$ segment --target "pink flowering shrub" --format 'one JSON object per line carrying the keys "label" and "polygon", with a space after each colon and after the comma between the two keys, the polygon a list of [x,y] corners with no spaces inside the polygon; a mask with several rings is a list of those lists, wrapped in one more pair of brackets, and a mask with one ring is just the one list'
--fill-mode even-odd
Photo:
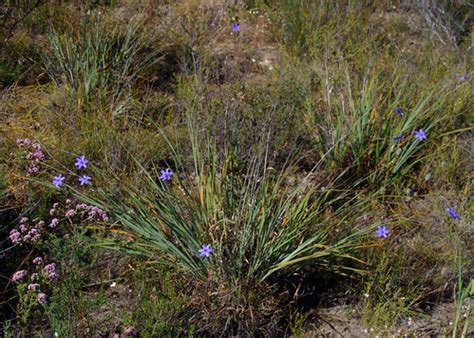
{"label": "pink flowering shrub", "polygon": [[62,207],[59,203],[54,203],[49,210],[49,217],[42,219],[34,219],[31,223],[27,217],[23,217],[21,218],[18,226],[10,231],[9,237],[12,243],[17,244],[23,244],[28,243],[32,244],[39,243],[43,237],[43,236],[54,233],[54,230],[58,228],[61,223],[66,223],[83,224],[95,221],[104,222],[108,222],[109,218],[105,211],[97,207],[85,204],[84,203],[76,204],[72,201],[68,199]]}
{"label": "pink flowering shrub", "polygon": [[41,307],[47,304],[48,298],[48,294],[51,294],[54,287],[56,286],[60,279],[59,271],[56,263],[52,262],[44,265],[45,259],[39,256],[32,260],[33,266],[31,271],[25,270],[16,271],[11,278],[11,282],[15,284],[19,298],[19,302],[18,306],[21,319],[25,322],[27,321],[32,311],[39,311]]}
{"label": "pink flowering shrub", "polygon": [[86,220],[87,221],[100,221],[107,222],[109,221],[109,217],[107,216],[106,212],[99,208],[94,206],[88,205],[83,203],[81,204],[77,204],[74,210],[72,209],[68,210],[68,212],[73,211],[74,211],[74,214],[78,214],[81,218]]}
{"label": "pink flowering shrub", "polygon": [[[9,220],[9,224],[13,223],[11,228],[5,229],[8,245],[13,244],[14,251],[18,254],[15,261],[11,265],[20,271],[8,270],[7,286],[17,292],[17,297],[11,300],[17,305],[9,304],[11,308],[17,307],[17,317],[25,324],[37,315],[44,316],[44,308],[55,306],[62,301],[55,295],[70,287],[69,280],[73,280],[75,275],[80,273],[75,269],[71,269],[71,263],[75,266],[77,261],[76,252],[83,252],[83,248],[79,245],[76,250],[77,241],[88,241],[87,226],[100,222],[108,222],[110,217],[100,208],[79,202],[73,199],[62,200],[49,204],[44,205],[45,198],[49,199],[51,195],[43,193],[43,184],[32,185],[32,180],[22,180],[26,176],[41,176],[45,173],[47,157],[43,145],[28,138],[17,140],[17,148],[15,164],[16,172],[12,176],[19,179],[18,185],[21,189],[15,192],[19,201],[35,200],[35,210],[29,215],[12,216]],[[79,171],[87,167],[88,160],[83,156],[77,158],[75,166]],[[82,171],[79,179],[80,185],[89,185],[91,177]],[[60,263],[53,257],[60,257],[63,269],[56,263]],[[21,259],[21,270],[17,267]],[[68,245],[69,251],[63,248]]]}
{"label": "pink flowering shrub", "polygon": [[[23,252],[31,254],[31,250],[37,253],[57,253],[52,248],[53,243],[61,243],[70,239],[77,229],[85,229],[85,226],[98,222],[109,222],[109,216],[99,208],[68,199],[64,202],[55,203],[44,213],[44,217],[31,219],[25,216],[20,218],[17,224],[9,233],[9,238],[12,244],[19,246]],[[10,279],[15,288],[18,295],[18,315],[25,324],[33,316],[33,312],[39,314],[44,306],[49,306],[50,301],[54,299],[53,295],[61,289],[61,282],[64,277],[61,275],[59,267],[56,263],[42,254],[38,254],[28,259],[28,266],[12,274]]]}
{"label": "pink flowering shrub", "polygon": [[9,235],[10,239],[13,243],[33,243],[37,242],[41,237],[42,232],[43,234],[45,222],[41,220],[36,220],[36,222],[29,223],[27,217],[23,217],[20,221],[18,228],[11,230]]}
{"label": "pink flowering shrub", "polygon": [[[36,282],[40,281],[47,282],[47,284],[56,283],[59,281],[59,272],[56,263],[52,262],[47,264],[43,266],[44,261],[42,257],[37,257],[33,259],[34,269],[35,272],[31,273],[29,280],[32,282]],[[11,279],[13,283],[17,283],[25,281],[28,274],[28,270],[19,270],[13,274]],[[28,285],[28,290],[38,290],[41,285],[37,283],[33,283]]]}
{"label": "pink flowering shrub", "polygon": [[26,168],[26,172],[30,174],[34,174],[40,172],[41,168],[41,162],[46,158],[42,150],[42,147],[40,143],[36,143],[27,138],[23,139],[17,139],[16,143],[24,153],[24,157],[28,162]]}

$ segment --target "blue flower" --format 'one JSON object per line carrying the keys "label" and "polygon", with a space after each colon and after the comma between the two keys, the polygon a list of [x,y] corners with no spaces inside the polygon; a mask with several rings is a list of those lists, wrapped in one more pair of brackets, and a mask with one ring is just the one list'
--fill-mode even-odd
{"label": "blue flower", "polygon": [[397,115],[402,116],[404,115],[402,114],[404,114],[402,109],[400,108],[395,108],[394,110],[393,108],[393,113],[394,111]]}
{"label": "blue flower", "polygon": [[426,133],[423,129],[419,129],[419,130],[415,132],[415,138],[416,138],[421,141],[425,140],[427,138],[427,134]]}
{"label": "blue flower", "polygon": [[212,252],[214,252],[214,250],[212,248],[211,244],[203,244],[201,249],[199,251],[201,257],[209,257]]}
{"label": "blue flower", "polygon": [[77,169],[81,169],[86,168],[89,161],[86,159],[84,155],[83,156],[77,157],[76,160],[75,165]]}
{"label": "blue flower", "polygon": [[63,185],[64,183],[65,177],[61,174],[58,175],[54,177],[53,176],[52,184],[56,186],[57,187],[59,187]]}
{"label": "blue flower", "polygon": [[462,82],[467,80],[468,76],[467,72],[466,74],[465,74],[459,78],[459,82]]}
{"label": "blue flower", "polygon": [[86,185],[90,183],[91,178],[92,177],[88,175],[84,175],[79,177],[79,181],[81,186],[84,185]]}
{"label": "blue flower", "polygon": [[454,219],[460,219],[460,217],[459,213],[458,213],[454,210],[455,209],[450,207],[450,208],[447,209],[447,211],[450,217]]}
{"label": "blue flower", "polygon": [[170,181],[174,173],[173,172],[170,168],[165,169],[167,170],[162,170],[161,169],[159,178],[162,182],[166,182]]}
{"label": "blue flower", "polygon": [[376,229],[376,234],[377,234],[379,238],[387,238],[390,232],[387,228],[386,226],[379,226],[377,230]]}
{"label": "blue flower", "polygon": [[235,32],[240,32],[240,24],[238,23],[233,23],[232,26],[232,30]]}

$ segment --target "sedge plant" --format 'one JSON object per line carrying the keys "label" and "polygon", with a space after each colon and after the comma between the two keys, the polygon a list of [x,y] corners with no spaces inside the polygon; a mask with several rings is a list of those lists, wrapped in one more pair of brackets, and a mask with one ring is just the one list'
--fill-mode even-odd
{"label": "sedge plant", "polygon": [[287,274],[300,270],[308,265],[329,271],[354,273],[361,272],[361,261],[356,258],[357,249],[362,246],[362,240],[372,228],[354,225],[351,230],[340,225],[348,221],[343,212],[365,209],[360,203],[354,202],[332,212],[341,222],[331,222],[331,229],[321,215],[343,197],[339,194],[334,194],[330,187],[318,190],[311,182],[311,173],[297,185],[289,185],[285,172],[278,172],[266,166],[265,157],[255,156],[248,169],[242,172],[234,167],[230,156],[218,159],[212,141],[207,140],[202,147],[194,126],[190,122],[189,127],[192,146],[193,171],[188,171],[175,150],[169,142],[175,165],[173,169],[163,169],[160,176],[156,169],[146,169],[144,165],[136,163],[141,170],[140,179],[128,181],[108,173],[98,171],[94,177],[101,175],[109,182],[95,192],[94,197],[76,192],[78,197],[105,210],[116,219],[121,227],[108,230],[126,236],[121,239],[102,239],[101,244],[110,248],[147,256],[155,260],[184,269],[203,281],[214,279],[221,284],[254,288],[276,278],[280,274]]}
{"label": "sedge plant", "polygon": [[87,15],[82,17],[77,31],[70,33],[64,33],[53,28],[48,36],[49,46],[47,52],[43,53],[43,62],[47,73],[57,85],[62,86],[73,102],[80,108],[94,107],[95,109],[112,105],[111,112],[113,118],[127,113],[132,103],[132,89],[140,78],[154,65],[160,60],[158,54],[160,50],[149,47],[143,37],[144,15],[136,15],[125,26],[115,23],[111,24],[96,15]]}

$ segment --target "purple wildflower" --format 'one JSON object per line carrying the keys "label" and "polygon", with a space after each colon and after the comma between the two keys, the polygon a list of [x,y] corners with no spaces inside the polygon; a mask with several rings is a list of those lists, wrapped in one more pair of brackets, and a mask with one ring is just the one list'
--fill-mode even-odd
{"label": "purple wildflower", "polygon": [[201,249],[199,251],[201,257],[209,257],[212,252],[214,252],[214,251],[211,246],[211,244],[203,244]]}
{"label": "purple wildflower", "polygon": [[161,169],[159,178],[162,182],[166,182],[170,181],[174,173],[173,172],[170,168],[165,169],[167,170],[162,170]]}
{"label": "purple wildflower", "polygon": [[76,211],[72,209],[68,210],[65,214],[65,216],[69,218],[74,216],[76,215]]}
{"label": "purple wildflower", "polygon": [[450,217],[454,219],[460,219],[460,217],[459,213],[455,211],[455,209],[450,207],[450,208],[447,209],[447,211]]}
{"label": "purple wildflower", "polygon": [[37,298],[39,303],[43,305],[47,302],[47,295],[43,293],[39,293]]}
{"label": "purple wildflower", "polygon": [[54,263],[49,263],[51,264],[48,264],[42,269],[49,274],[56,272],[56,264]]}
{"label": "purple wildflower", "polygon": [[21,235],[16,229],[12,229],[14,230],[10,231],[9,237],[12,242],[14,243],[18,243],[20,241]]}
{"label": "purple wildflower", "polygon": [[99,220],[108,221],[109,217],[105,214],[107,213],[98,207],[89,205],[83,203],[81,204],[77,204],[76,207],[76,211],[84,215],[86,211],[87,213],[87,220]]}
{"label": "purple wildflower", "polygon": [[33,153],[33,157],[34,159],[39,161],[44,160],[45,157],[43,152],[39,149],[34,152]]}
{"label": "purple wildflower", "polygon": [[84,175],[79,177],[79,181],[81,186],[84,185],[86,185],[90,183],[91,178],[92,177],[88,175]]}
{"label": "purple wildflower", "polygon": [[59,281],[59,274],[57,272],[53,272],[48,274],[48,278],[53,282],[55,283]]}
{"label": "purple wildflower", "polygon": [[16,272],[15,272],[12,277],[12,281],[15,282],[16,282],[24,278],[27,274],[26,270],[20,270]]}
{"label": "purple wildflower", "polygon": [[65,177],[61,174],[58,175],[53,178],[53,179],[52,183],[57,187],[59,187],[63,185],[64,183]]}
{"label": "purple wildflower", "polygon": [[49,225],[50,228],[54,228],[58,225],[59,221],[57,218],[53,218],[51,221],[51,223]]}
{"label": "purple wildflower", "polygon": [[32,262],[34,263],[32,264],[39,265],[43,263],[43,261],[42,257],[37,256],[39,257],[34,258]]}
{"label": "purple wildflower", "polygon": [[76,160],[75,165],[77,169],[81,169],[86,168],[89,161],[86,159],[84,155],[83,156],[77,157]]}
{"label": "purple wildflower", "polygon": [[19,147],[22,148],[26,145],[28,145],[31,141],[28,139],[17,139],[16,142]]}
{"label": "purple wildflower", "polygon": [[20,223],[19,228],[21,232],[22,233],[28,232],[27,231],[28,229],[26,225],[25,224],[21,224]]}
{"label": "purple wildflower", "polygon": [[23,139],[17,139],[16,144],[17,142],[17,145],[21,148],[26,148],[26,147],[31,145],[31,140],[27,138]]}
{"label": "purple wildflower", "polygon": [[27,288],[28,288],[29,291],[35,291],[39,290],[40,286],[40,284],[36,283],[31,283],[33,284],[29,284]]}
{"label": "purple wildflower", "polygon": [[387,228],[386,226],[379,226],[377,230],[376,229],[376,234],[377,234],[379,238],[387,238],[390,232]]}
{"label": "purple wildflower", "polygon": [[462,82],[467,80],[468,76],[467,72],[466,74],[462,75],[459,79],[459,82]]}
{"label": "purple wildflower", "polygon": [[427,138],[427,134],[426,133],[423,129],[418,129],[420,130],[415,131],[415,138],[416,138],[421,141],[425,140]]}
{"label": "purple wildflower", "polygon": [[35,242],[39,240],[41,236],[40,237],[40,233],[39,229],[33,227],[33,228],[30,229],[27,235],[24,236],[24,239],[27,240],[31,239],[32,242]]}
{"label": "purple wildflower", "polygon": [[232,28],[233,32],[240,32],[240,24],[236,22],[232,24]]}
{"label": "purple wildflower", "polygon": [[40,170],[40,168],[38,164],[34,163],[32,165],[27,168],[27,172],[30,173],[38,173]]}
{"label": "purple wildflower", "polygon": [[31,228],[29,232],[30,235],[34,237],[35,236],[39,234],[39,232],[37,228]]}
{"label": "purple wildflower", "polygon": [[25,157],[28,160],[32,162],[28,165],[26,169],[27,173],[37,173],[41,170],[40,162],[45,159],[45,156],[41,149],[41,143],[33,143],[28,139],[18,139],[17,144],[23,149],[30,145],[29,151]]}
{"label": "purple wildflower", "polygon": [[393,109],[393,111],[394,112],[399,116],[403,116],[403,114],[404,114],[402,109],[400,108],[397,108]]}

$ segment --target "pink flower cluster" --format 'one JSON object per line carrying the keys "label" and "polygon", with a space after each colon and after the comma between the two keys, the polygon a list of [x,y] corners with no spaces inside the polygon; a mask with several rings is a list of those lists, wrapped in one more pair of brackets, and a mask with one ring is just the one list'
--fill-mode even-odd
{"label": "pink flower cluster", "polygon": [[102,221],[106,222],[109,221],[109,217],[107,215],[105,211],[97,207],[85,204],[77,204],[75,208],[76,209],[71,209],[66,212],[66,217],[71,217],[68,215],[70,215],[74,216],[76,213],[80,215],[86,219],[84,220],[91,221]]}
{"label": "pink flower cluster", "polygon": [[[28,290],[28,292],[35,292],[40,291],[40,284],[36,283],[31,283],[33,284],[29,284],[27,288]],[[44,304],[47,302],[47,296],[45,293],[39,292],[37,296],[37,299],[39,303],[43,305]]]}
{"label": "pink flower cluster", "polygon": [[44,266],[43,270],[49,279],[50,281],[55,283],[59,281],[59,274],[56,269],[56,265],[55,263],[51,263]]}
{"label": "pink flower cluster", "polygon": [[42,220],[33,220],[37,223],[33,225],[28,225],[28,217],[23,217],[20,221],[18,228],[11,230],[9,236],[10,240],[14,243],[28,242],[32,243],[36,242],[41,238],[41,234],[44,230],[45,226],[45,222]]}
{"label": "pink flower cluster", "polygon": [[15,282],[19,281],[25,278],[27,274],[27,271],[25,270],[18,270],[20,271],[16,271],[12,276],[12,281]]}
{"label": "pink flower cluster", "polygon": [[41,265],[43,262],[43,258],[41,257],[37,257],[33,259],[33,264],[37,265]]}
{"label": "pink flower cluster", "polygon": [[40,162],[44,160],[45,156],[42,150],[42,147],[40,143],[33,143],[30,139],[26,138],[27,139],[17,139],[16,144],[22,149],[29,152],[25,157],[30,163],[26,169],[28,173],[37,173],[41,170]]}
{"label": "pink flower cluster", "polygon": [[40,240],[41,236],[45,231],[47,227],[53,229],[59,225],[60,219],[54,216],[65,215],[63,216],[71,220],[75,215],[79,217],[78,221],[101,221],[106,222],[110,220],[105,211],[97,207],[82,203],[74,206],[72,201],[68,199],[66,202],[67,209],[60,208],[59,203],[54,203],[52,207],[49,211],[50,216],[53,217],[48,223],[42,220],[32,220],[37,224],[33,225],[28,225],[28,218],[23,216],[18,227],[10,231],[10,240],[14,243],[34,243]]}
{"label": "pink flower cluster", "polygon": [[[109,217],[107,216],[106,212],[99,208],[94,206],[88,205],[84,203],[73,205],[73,201],[69,199],[66,200],[66,205],[68,208],[64,213],[65,217],[70,219],[76,216],[80,217],[82,220],[91,221],[102,221],[106,222],[109,221]],[[57,212],[56,207],[57,202],[50,211],[51,216]]]}
{"label": "pink flower cluster", "polygon": [[38,291],[40,288],[40,284],[36,283],[32,283],[28,285],[28,291]]}
{"label": "pink flower cluster", "polygon": [[47,302],[47,295],[43,293],[38,293],[38,297],[37,298],[39,303],[43,305],[44,304]]}
{"label": "pink flower cluster", "polygon": [[[47,264],[42,267],[44,262],[43,258],[38,256],[31,260],[36,267],[37,272],[32,273],[30,278],[31,282],[27,287],[27,292],[38,292],[37,299],[40,304],[46,304],[48,296],[40,290],[41,286],[38,282],[40,280],[47,285],[51,283],[57,283],[59,280],[59,274],[55,262]],[[26,270],[19,270],[13,274],[11,280],[14,282],[19,282],[25,279],[28,273]]]}

